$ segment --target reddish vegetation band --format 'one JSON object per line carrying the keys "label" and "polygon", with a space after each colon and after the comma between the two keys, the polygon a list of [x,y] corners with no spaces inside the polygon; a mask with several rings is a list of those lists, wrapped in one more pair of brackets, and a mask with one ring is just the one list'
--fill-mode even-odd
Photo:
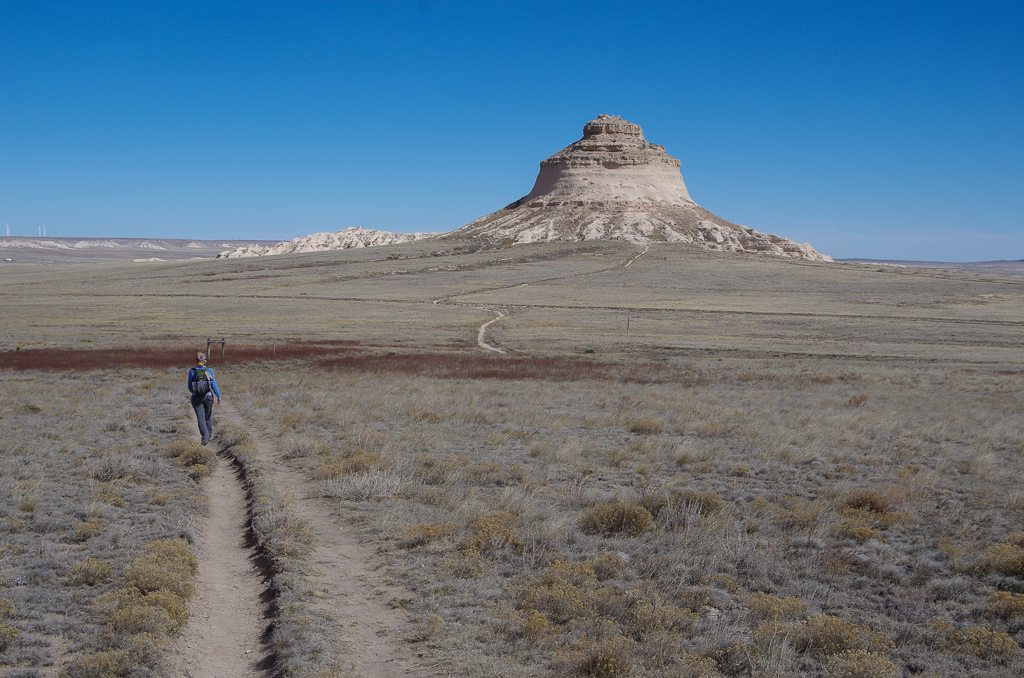
{"label": "reddish vegetation band", "polygon": [[[624,362],[566,357],[551,358],[433,353],[396,354],[370,353],[376,349],[353,342],[333,341],[312,343],[292,342],[278,345],[275,350],[270,346],[228,345],[225,353],[226,363],[232,365],[275,360],[298,360],[309,363],[322,370],[343,373],[404,374],[434,378],[456,379],[532,380],[561,382],[584,381],[608,381],[645,384],[678,384],[685,387],[703,386],[711,381],[735,383],[762,382],[820,384],[848,380],[845,374],[807,374],[793,375],[768,371],[744,371],[710,372],[689,364],[667,364],[663,362]],[[178,369],[193,365],[196,348],[176,348],[77,349],[37,349],[0,353],[0,370],[36,370],[70,372],[123,368]],[[210,366],[220,365],[220,347],[213,346],[210,353]]]}
{"label": "reddish vegetation band", "polygon": [[[316,344],[291,343],[277,346],[275,353],[271,346],[228,346],[225,354],[226,362],[233,365],[270,360],[309,360],[324,371],[405,374],[438,378],[568,381],[608,380],[631,383],[676,383],[692,386],[708,383],[705,374],[693,366],[667,366],[662,363],[642,363],[606,362],[573,358],[546,358],[430,353],[404,354],[368,354],[368,348],[340,342],[325,342]],[[36,370],[70,372],[122,368],[174,369],[193,365],[196,348],[167,348],[83,349],[37,349],[0,353],[0,369],[23,371]],[[220,363],[219,347],[213,346],[210,353],[210,365],[215,366]]]}
{"label": "reddish vegetation band", "polygon": [[[172,369],[194,365],[196,351],[202,348],[175,348],[119,348],[86,350],[70,349],[30,349],[0,353],[0,369],[59,371],[69,372],[121,368]],[[276,346],[260,346],[228,345],[225,351],[225,363],[236,364],[275,359],[307,359],[311,357],[333,355],[354,350],[355,342],[324,342],[316,345],[296,344],[291,343]],[[210,348],[210,366],[220,364],[220,347],[216,345]]]}

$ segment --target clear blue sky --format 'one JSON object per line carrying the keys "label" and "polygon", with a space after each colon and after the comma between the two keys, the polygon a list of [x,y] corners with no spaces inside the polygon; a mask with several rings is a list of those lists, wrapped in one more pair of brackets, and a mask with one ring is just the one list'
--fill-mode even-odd
{"label": "clear blue sky", "polygon": [[10,224],[12,234],[80,236],[283,239],[353,226],[407,232],[453,230],[528,193],[541,160],[580,138],[583,124],[601,113],[623,115],[679,160],[693,199],[728,220],[812,244],[833,256],[957,261],[1024,258],[1024,2],[689,3],[685,2],[371,0],[340,2],[68,2],[0,1],[0,225]]}

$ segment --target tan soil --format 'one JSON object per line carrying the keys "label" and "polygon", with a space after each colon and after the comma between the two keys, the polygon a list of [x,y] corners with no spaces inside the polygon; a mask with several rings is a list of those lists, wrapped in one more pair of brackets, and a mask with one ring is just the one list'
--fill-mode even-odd
{"label": "tan soil", "polygon": [[253,559],[254,551],[246,546],[246,498],[234,468],[222,459],[204,485],[209,501],[209,515],[199,527],[196,549],[200,564],[196,581],[197,593],[190,603],[190,619],[170,653],[170,675],[192,678],[245,678],[270,675],[259,667],[269,653],[260,639],[269,622],[264,616],[260,595],[267,587]]}

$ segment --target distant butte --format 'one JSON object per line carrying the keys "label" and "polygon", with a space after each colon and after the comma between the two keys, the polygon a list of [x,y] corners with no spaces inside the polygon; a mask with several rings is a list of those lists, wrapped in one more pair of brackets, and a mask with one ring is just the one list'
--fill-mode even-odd
{"label": "distant butte", "polygon": [[809,245],[728,222],[696,204],[690,197],[680,171],[681,162],[667,153],[664,147],[645,141],[641,127],[620,117],[603,114],[583,126],[583,138],[542,161],[534,187],[528,195],[453,232],[446,237],[482,239],[500,243],[595,240],[619,240],[640,243],[672,242],[693,243],[710,250],[759,253],[826,262],[833,260]]}

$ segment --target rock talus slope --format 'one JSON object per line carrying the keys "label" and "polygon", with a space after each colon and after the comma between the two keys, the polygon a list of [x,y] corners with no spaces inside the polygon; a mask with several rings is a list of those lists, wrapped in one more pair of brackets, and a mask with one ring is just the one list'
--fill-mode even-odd
{"label": "rock talus slope", "polygon": [[645,141],[641,127],[618,116],[602,115],[584,125],[583,138],[543,161],[532,192],[507,207],[485,216],[452,233],[448,237],[481,239],[504,243],[612,239],[641,243],[670,242],[694,243],[710,250],[762,253],[818,261],[833,261],[809,245],[728,222],[696,204],[690,197],[680,171],[681,161],[667,154],[665,147]]}

